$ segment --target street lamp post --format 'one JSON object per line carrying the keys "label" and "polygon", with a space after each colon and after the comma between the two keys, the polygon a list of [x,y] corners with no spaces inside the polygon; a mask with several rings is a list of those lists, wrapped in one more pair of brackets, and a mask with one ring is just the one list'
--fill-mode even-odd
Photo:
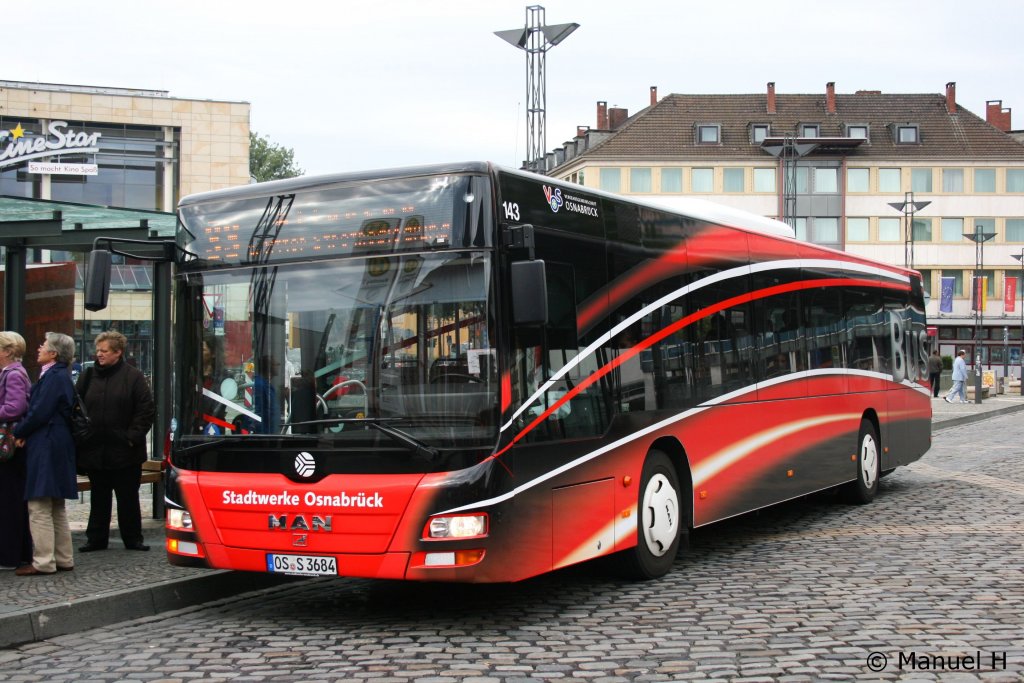
{"label": "street lamp post", "polygon": [[917,211],[930,205],[931,201],[915,201],[913,191],[905,192],[905,200],[902,202],[890,202],[888,205],[904,214],[905,267],[912,269],[914,268],[914,238],[913,229],[914,217]]}
{"label": "street lamp post", "polygon": [[974,281],[972,285],[972,298],[975,315],[975,357],[974,372],[975,404],[982,404],[982,377],[981,360],[982,338],[984,317],[983,304],[984,297],[982,288],[985,284],[983,280],[983,244],[995,236],[995,232],[985,233],[982,225],[976,224],[974,234],[965,234],[964,237],[976,243],[976,267]]}
{"label": "street lamp post", "polygon": [[580,25],[576,23],[546,25],[545,8],[536,4],[526,8],[526,24],[523,28],[495,31],[496,35],[515,47],[526,51],[527,63],[527,82],[526,86],[527,108],[526,124],[527,130],[526,169],[543,173],[546,169],[542,166],[546,151],[546,51],[561,42]]}
{"label": "street lamp post", "polygon": [[[1022,293],[1020,309],[1021,309],[1021,328],[1020,351],[1019,362],[1020,360],[1020,371],[1019,378],[1021,381],[1021,392],[1024,396],[1024,293]],[[1018,281],[1018,289],[1024,288],[1024,248],[1022,248],[1021,254],[1012,254],[1012,257],[1021,263],[1021,275]]]}

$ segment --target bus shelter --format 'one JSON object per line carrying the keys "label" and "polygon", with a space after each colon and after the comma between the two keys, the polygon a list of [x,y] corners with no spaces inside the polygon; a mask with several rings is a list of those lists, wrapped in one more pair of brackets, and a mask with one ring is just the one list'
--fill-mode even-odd
{"label": "bus shelter", "polygon": [[[157,259],[166,253],[163,244],[174,237],[177,216],[173,213],[127,209],[45,200],[0,196],[0,245],[5,248],[3,280],[4,296],[4,327],[26,336],[26,313],[31,304],[26,286],[29,256],[33,250],[48,250],[88,254],[98,237],[114,240],[114,248],[140,257]],[[151,453],[158,456],[162,453],[170,421],[170,340],[171,262],[154,261],[152,279],[153,341],[152,387],[156,406],[156,420],[151,435]],[[137,240],[131,243],[117,244],[116,240]]]}

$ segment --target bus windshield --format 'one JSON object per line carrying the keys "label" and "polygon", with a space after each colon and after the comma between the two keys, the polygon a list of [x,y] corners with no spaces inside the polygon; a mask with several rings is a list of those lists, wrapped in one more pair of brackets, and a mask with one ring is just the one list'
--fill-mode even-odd
{"label": "bus windshield", "polygon": [[490,300],[491,256],[487,251],[437,251],[191,273],[179,280],[179,304],[195,324],[178,327],[183,364],[179,364],[179,435],[193,443],[228,436],[271,435],[310,435],[352,443],[398,434],[397,442],[439,447],[482,446],[497,439],[498,400]]}

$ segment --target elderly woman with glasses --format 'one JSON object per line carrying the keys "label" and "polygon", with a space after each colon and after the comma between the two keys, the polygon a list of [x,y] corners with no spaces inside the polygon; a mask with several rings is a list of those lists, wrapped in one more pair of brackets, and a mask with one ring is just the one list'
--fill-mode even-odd
{"label": "elderly woman with glasses", "polygon": [[75,342],[67,335],[48,332],[38,350],[37,359],[41,369],[39,380],[31,390],[27,413],[14,429],[19,444],[25,448],[27,473],[25,498],[28,502],[29,522],[33,544],[32,562],[14,571],[19,576],[45,575],[74,569],[71,535],[65,508],[65,499],[77,499],[77,482],[75,468],[75,449],[69,423],[74,394],[69,368],[75,352]]}

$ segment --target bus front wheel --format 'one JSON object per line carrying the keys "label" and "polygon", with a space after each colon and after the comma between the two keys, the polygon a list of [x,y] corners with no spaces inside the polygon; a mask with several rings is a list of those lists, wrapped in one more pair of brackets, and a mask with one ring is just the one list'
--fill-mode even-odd
{"label": "bus front wheel", "polygon": [[850,502],[857,504],[865,504],[871,502],[877,494],[880,476],[880,448],[877,432],[872,422],[863,418],[860,427],[858,437],[858,448],[856,460],[857,475],[855,480],[847,485],[846,493]]}
{"label": "bus front wheel", "polygon": [[621,566],[625,574],[631,578],[646,580],[663,577],[670,569],[677,555],[682,534],[687,527],[685,508],[680,495],[680,488],[676,471],[667,455],[656,449],[648,453],[643,468],[637,504],[637,546],[623,552]]}

